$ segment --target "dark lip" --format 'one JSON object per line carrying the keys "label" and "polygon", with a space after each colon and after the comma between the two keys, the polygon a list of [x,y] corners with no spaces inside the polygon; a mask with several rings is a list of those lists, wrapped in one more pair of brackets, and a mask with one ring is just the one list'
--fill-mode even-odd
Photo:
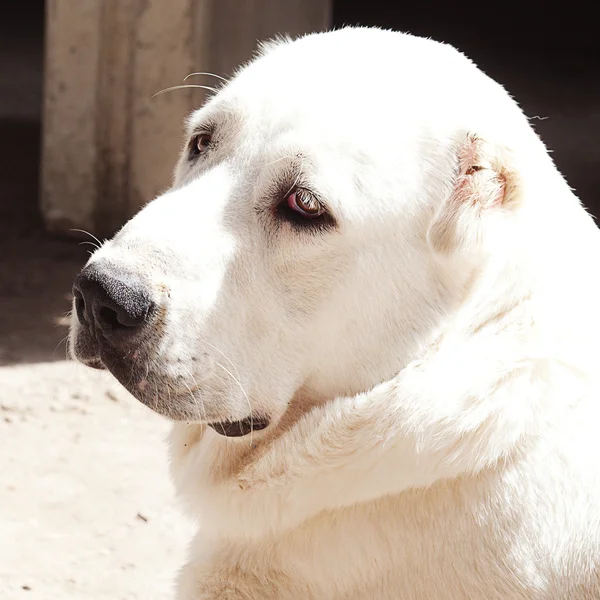
{"label": "dark lip", "polygon": [[258,431],[264,429],[270,424],[268,418],[253,416],[242,420],[236,421],[227,421],[215,423],[207,423],[217,433],[226,437],[242,437],[247,435],[254,431]]}
{"label": "dark lip", "polygon": [[107,370],[107,368],[99,357],[92,357],[86,359],[77,357],[77,360],[86,366],[94,369],[103,370]]}

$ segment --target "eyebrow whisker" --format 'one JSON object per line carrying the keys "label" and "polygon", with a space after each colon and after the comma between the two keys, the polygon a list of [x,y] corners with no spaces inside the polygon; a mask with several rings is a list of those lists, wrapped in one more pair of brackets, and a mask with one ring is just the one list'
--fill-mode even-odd
{"label": "eyebrow whisker", "polygon": [[198,76],[204,75],[213,77],[219,79],[224,82],[229,83],[227,79],[219,75],[213,73],[207,72],[194,72],[189,74],[182,80],[184,81],[193,76],[200,75]]}
{"label": "eyebrow whisker", "polygon": [[195,84],[186,84],[184,85],[179,85],[166,88],[152,95],[151,98],[155,98],[155,97],[173,90],[189,88],[199,88],[207,90],[217,94],[218,90],[213,87]]}
{"label": "eyebrow whisker", "polygon": [[293,155],[289,154],[291,155],[286,155],[272,161],[263,165],[263,167],[272,166],[270,165],[276,164],[276,163],[286,159],[295,158],[296,156],[297,155]]}
{"label": "eyebrow whisker", "polygon": [[300,155],[300,158],[301,162],[295,179],[294,182],[285,195],[286,196],[291,193],[298,184],[299,181],[302,176],[304,163],[304,155]]}

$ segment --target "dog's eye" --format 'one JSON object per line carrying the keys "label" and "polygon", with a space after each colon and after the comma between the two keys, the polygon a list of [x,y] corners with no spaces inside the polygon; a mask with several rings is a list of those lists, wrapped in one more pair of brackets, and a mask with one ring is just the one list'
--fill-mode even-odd
{"label": "dog's eye", "polygon": [[287,223],[298,230],[309,231],[323,231],[335,228],[337,223],[334,217],[327,209],[326,205],[320,201],[318,195],[306,189],[298,187],[291,192],[286,192],[287,195],[276,205],[275,214],[278,218]]}
{"label": "dog's eye", "polygon": [[313,219],[322,216],[326,210],[324,208],[320,203],[313,195],[301,190],[296,190],[290,194],[285,201],[288,208],[308,219]]}
{"label": "dog's eye", "polygon": [[191,141],[190,146],[190,156],[196,157],[202,154],[207,151],[210,147],[212,143],[212,135],[207,132],[203,132],[194,136]]}

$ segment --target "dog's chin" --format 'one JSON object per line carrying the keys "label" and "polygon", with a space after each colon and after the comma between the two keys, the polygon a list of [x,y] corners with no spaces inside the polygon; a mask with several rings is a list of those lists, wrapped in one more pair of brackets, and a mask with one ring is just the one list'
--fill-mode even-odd
{"label": "dog's chin", "polygon": [[86,366],[96,369],[107,370],[99,355],[97,345],[82,329],[78,324],[73,324],[71,327],[68,346],[71,359],[75,360]]}
{"label": "dog's chin", "polygon": [[[132,365],[126,366],[123,361],[118,360],[114,351],[96,353],[84,343],[79,340],[74,346],[72,354],[74,359],[91,368],[109,371],[134,398],[155,412],[173,421],[184,421],[208,425],[217,433],[225,437],[236,438],[244,437],[252,433],[266,429],[270,423],[270,419],[261,415],[251,415],[239,420],[212,420],[208,417],[200,418],[198,406],[189,402],[189,396],[181,397],[172,394],[168,385],[144,369],[137,368]],[[163,388],[167,388],[167,392],[160,393]],[[167,398],[166,402],[163,397]]]}
{"label": "dog's chin", "polygon": [[[139,384],[133,385],[129,382],[117,377],[120,383],[140,402],[155,412],[172,421],[206,425],[210,427],[219,435],[230,438],[242,438],[254,432],[262,431],[270,425],[270,419],[263,415],[251,415],[238,420],[229,419],[211,418],[210,412],[198,407],[203,405],[200,400],[196,403],[190,401],[189,394],[175,394],[171,392],[161,392],[161,385],[156,386],[156,392],[149,392],[145,391],[155,387],[151,385],[145,387],[141,390]],[[115,375],[110,368],[108,370]],[[162,385],[166,385],[163,381]]]}

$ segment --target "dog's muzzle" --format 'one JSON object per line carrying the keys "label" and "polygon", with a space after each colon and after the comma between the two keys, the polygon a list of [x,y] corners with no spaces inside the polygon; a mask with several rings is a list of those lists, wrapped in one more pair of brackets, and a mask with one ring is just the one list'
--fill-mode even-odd
{"label": "dog's muzzle", "polygon": [[[74,281],[73,292],[76,317],[79,323],[74,344],[74,353],[77,359],[91,367],[108,369],[135,398],[166,417],[177,420],[197,420],[196,405],[187,406],[171,393],[178,382],[156,368],[157,360],[156,352],[162,335],[161,314],[165,313],[166,307],[152,296],[152,286],[139,275],[129,272],[106,261],[99,261],[84,268]],[[250,415],[242,420],[207,423],[218,434],[228,437],[244,437],[252,432],[265,429],[269,424],[269,419],[261,415]]]}

